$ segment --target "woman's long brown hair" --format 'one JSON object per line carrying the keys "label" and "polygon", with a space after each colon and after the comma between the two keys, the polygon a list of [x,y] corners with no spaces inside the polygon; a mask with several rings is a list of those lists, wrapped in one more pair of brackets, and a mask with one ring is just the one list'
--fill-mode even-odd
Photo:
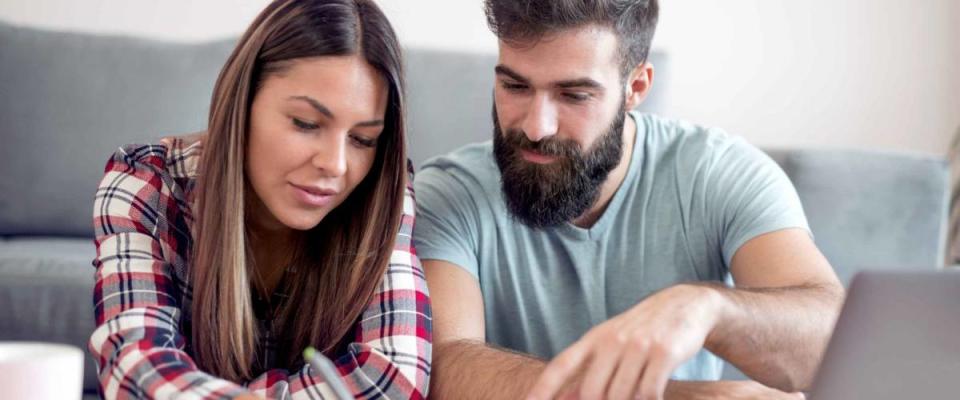
{"label": "woman's long brown hair", "polygon": [[396,36],[384,15],[371,0],[275,0],[264,9],[243,35],[218,77],[213,94],[197,184],[192,267],[191,344],[193,357],[203,371],[237,382],[253,379],[259,333],[251,297],[252,260],[246,214],[251,203],[243,169],[252,99],[265,77],[289,67],[291,61],[305,57],[360,55],[383,76],[390,90],[384,128],[376,150],[376,158],[370,172],[342,204],[327,215],[317,227],[301,234],[299,251],[294,256],[298,279],[288,279],[286,289],[290,299],[281,306],[275,324],[284,339],[279,356],[283,365],[292,370],[300,365],[299,353],[307,346],[313,346],[330,355],[351,338],[351,328],[372,299],[387,267],[401,220],[406,173],[406,156],[403,113],[404,99],[401,56]]}

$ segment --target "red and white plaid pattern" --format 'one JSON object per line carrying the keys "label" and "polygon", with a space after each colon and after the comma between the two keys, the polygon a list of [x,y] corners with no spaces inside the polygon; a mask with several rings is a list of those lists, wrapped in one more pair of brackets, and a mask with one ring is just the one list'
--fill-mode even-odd
{"label": "red and white plaid pattern", "polygon": [[[108,162],[94,201],[95,244],[97,248],[94,302],[97,326],[88,343],[97,363],[102,397],[109,399],[149,398],[208,399],[230,398],[247,391],[271,399],[313,399],[334,398],[329,386],[308,365],[296,372],[273,368],[243,385],[221,379],[199,370],[192,360],[185,335],[189,331],[191,288],[187,280],[192,227],[191,196],[202,146],[199,142],[187,143],[181,138],[163,140],[160,145],[131,145],[120,148]],[[373,302],[366,308],[359,320],[353,341],[334,363],[356,398],[373,399],[426,398],[431,364],[431,311],[424,274],[411,241],[415,210],[411,178],[407,183],[403,219],[390,262]]]}

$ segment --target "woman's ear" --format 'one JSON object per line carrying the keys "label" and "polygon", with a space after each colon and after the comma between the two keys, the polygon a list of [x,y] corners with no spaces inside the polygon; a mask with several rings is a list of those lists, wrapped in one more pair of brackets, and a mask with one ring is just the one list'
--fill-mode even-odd
{"label": "woman's ear", "polygon": [[626,111],[632,110],[638,106],[644,101],[652,86],[654,77],[654,67],[648,60],[633,69],[627,77],[625,88],[625,103]]}

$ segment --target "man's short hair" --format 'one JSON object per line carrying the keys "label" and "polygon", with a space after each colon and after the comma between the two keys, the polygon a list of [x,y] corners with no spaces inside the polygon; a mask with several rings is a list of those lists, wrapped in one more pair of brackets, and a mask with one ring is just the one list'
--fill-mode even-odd
{"label": "man's short hair", "polygon": [[540,40],[543,36],[563,30],[594,24],[611,28],[617,36],[620,61],[621,75],[625,76],[638,65],[646,61],[657,22],[659,9],[657,0],[485,0],[485,12],[489,27],[498,38],[508,43],[513,42],[517,43]]}

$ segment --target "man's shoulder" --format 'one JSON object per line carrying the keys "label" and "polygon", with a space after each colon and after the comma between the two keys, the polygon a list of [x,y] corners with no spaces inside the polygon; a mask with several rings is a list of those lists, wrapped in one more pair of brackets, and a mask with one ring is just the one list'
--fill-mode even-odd
{"label": "man's shoulder", "polygon": [[481,186],[477,188],[469,187],[467,189],[487,189],[491,185],[499,185],[499,170],[494,160],[491,141],[486,141],[466,145],[449,153],[428,159],[421,167],[414,181],[427,180],[431,181],[452,179],[458,181],[467,186]]}
{"label": "man's shoulder", "polygon": [[721,167],[715,161],[723,160],[764,157],[763,152],[740,137],[730,134],[724,129],[697,124],[682,120],[647,114],[641,114],[637,116],[639,124],[646,129],[645,140],[645,152],[654,158],[659,164],[687,168],[712,166]]}
{"label": "man's shoulder", "polygon": [[639,114],[637,117],[640,125],[646,129],[646,146],[656,146],[655,150],[670,150],[679,151],[678,155],[687,155],[698,150],[719,150],[744,141],[741,138],[730,134],[724,129],[702,125],[683,120],[648,114]]}

